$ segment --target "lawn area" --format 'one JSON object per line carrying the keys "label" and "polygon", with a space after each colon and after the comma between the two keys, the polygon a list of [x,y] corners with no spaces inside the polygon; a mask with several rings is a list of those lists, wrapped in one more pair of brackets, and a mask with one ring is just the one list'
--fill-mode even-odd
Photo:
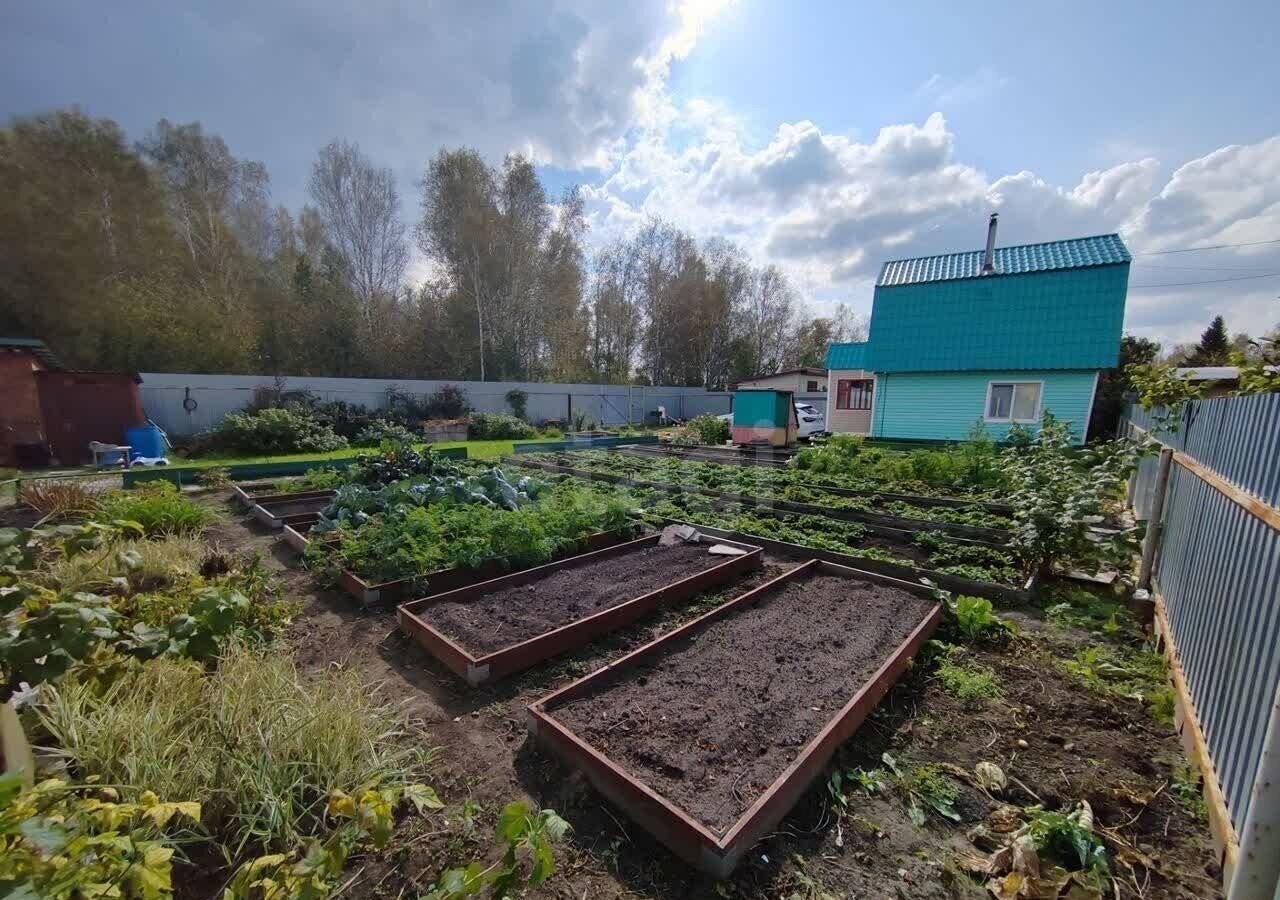
{"label": "lawn area", "polygon": [[[172,459],[167,469],[198,469],[232,465],[350,459],[362,453],[376,452],[376,448],[357,448],[350,447],[326,453],[308,453],[273,455],[244,455],[216,454],[204,455],[197,459]],[[469,458],[494,458],[513,453],[515,440],[469,440],[415,445],[418,450],[428,446],[436,450],[465,447]],[[89,466],[78,468],[7,470],[0,480],[12,478],[32,479],[51,474],[90,474],[98,471]],[[540,437],[522,440],[517,443],[535,443],[559,441],[563,438]],[[120,473],[118,468],[102,472],[107,475]]]}
{"label": "lawn area", "polygon": [[[306,453],[268,456],[217,454],[204,455],[197,459],[174,461],[170,467],[201,468],[246,464],[269,463],[351,458],[362,453],[374,452],[377,448],[361,448],[349,447],[327,453]],[[426,447],[439,450],[461,447],[467,448],[469,458],[482,458],[497,457],[514,452],[514,445],[518,441],[506,440],[468,440],[467,441],[439,442],[431,444],[416,444],[415,448],[420,450]],[[563,438],[540,437],[521,440],[517,443],[533,443],[559,441]]]}

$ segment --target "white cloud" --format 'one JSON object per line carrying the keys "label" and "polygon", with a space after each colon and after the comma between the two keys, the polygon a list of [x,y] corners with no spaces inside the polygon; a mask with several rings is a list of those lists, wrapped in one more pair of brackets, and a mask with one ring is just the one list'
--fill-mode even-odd
{"label": "white cloud", "polygon": [[[1027,171],[987,173],[961,154],[943,111],[996,98],[1010,80],[994,67],[930,76],[915,92],[935,113],[922,121],[887,123],[874,136],[832,132],[816,121],[747,122],[740,111],[708,98],[675,98],[668,87],[672,68],[695,53],[701,36],[729,11],[725,0],[473,2],[374,0],[354,7],[329,0],[289,0],[273,5],[230,0],[208,10],[181,4],[104,6],[88,0],[19,5],[0,43],[0,110],[18,115],[72,102],[117,119],[136,137],[161,117],[201,121],[242,156],[267,162],[277,201],[296,207],[304,201],[306,175],[318,148],[335,136],[355,137],[372,158],[398,173],[406,218],[416,215],[416,180],[439,147],[473,146],[494,162],[515,149],[562,168],[599,167],[586,188],[592,242],[605,242],[657,214],[703,237],[730,237],[762,261],[779,262],[819,304],[842,299],[869,310],[872,279],[885,259],[981,247],[987,212],[1001,210],[1001,243],[1017,243],[1120,230],[1136,253],[1280,238],[1280,138],[1220,148],[1197,159],[1155,161],[1138,133],[1099,143],[1091,159],[1109,164],[1064,185]],[[1195,338],[1213,313],[1226,314],[1230,328],[1258,331],[1280,320],[1280,278],[1143,290],[1144,286],[1280,271],[1280,244],[1222,251],[1136,258],[1131,281],[1129,325],[1168,342]]]}
{"label": "white cloud", "polygon": [[[993,177],[957,156],[954,135],[940,112],[919,123],[887,125],[869,142],[824,131],[812,121],[781,123],[764,146],[746,146],[746,130],[730,111],[697,100],[680,107],[670,101],[665,119],[635,136],[602,183],[588,192],[597,239],[610,238],[649,216],[662,216],[703,237],[718,235],[736,240],[760,259],[781,263],[809,288],[819,305],[842,298],[867,311],[874,278],[884,260],[981,247],[989,211],[1001,211],[1000,244],[1022,243],[1120,231],[1134,253],[1280,237],[1280,137],[1249,146],[1226,147],[1185,164],[1167,177],[1155,158],[1138,158],[1084,174],[1075,185],[1055,185],[1027,170]],[[1194,339],[1213,315],[1222,312],[1233,330],[1261,331],[1280,321],[1280,307],[1272,300],[1280,289],[1280,279],[1147,290],[1142,286],[1211,279],[1214,273],[1191,266],[1219,266],[1229,278],[1256,257],[1265,271],[1280,271],[1280,244],[1266,251],[1237,250],[1181,255],[1188,269],[1166,272],[1146,267],[1170,257],[1136,257],[1127,326],[1169,344]],[[937,82],[928,89],[936,93],[948,89]]]}

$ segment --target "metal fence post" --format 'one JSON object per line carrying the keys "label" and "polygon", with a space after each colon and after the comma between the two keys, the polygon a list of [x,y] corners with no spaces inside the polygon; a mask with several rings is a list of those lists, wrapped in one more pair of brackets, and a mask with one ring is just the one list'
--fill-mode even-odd
{"label": "metal fence post", "polygon": [[1235,869],[1232,873],[1227,895],[1228,900],[1273,900],[1280,884],[1280,746],[1280,688],[1274,698],[1261,756],[1251,792],[1251,803],[1240,837],[1240,851]]}
{"label": "metal fence post", "polygon": [[1149,590],[1154,566],[1155,556],[1159,541],[1162,525],[1164,502],[1173,459],[1173,449],[1165,447],[1161,450],[1157,477],[1154,485],[1151,509],[1144,542],[1140,568],[1136,588],[1140,590]]}

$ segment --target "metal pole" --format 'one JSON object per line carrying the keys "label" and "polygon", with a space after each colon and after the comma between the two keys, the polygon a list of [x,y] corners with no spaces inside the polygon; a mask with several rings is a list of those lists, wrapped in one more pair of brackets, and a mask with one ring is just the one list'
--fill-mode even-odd
{"label": "metal pole", "polygon": [[1240,837],[1239,857],[1231,878],[1227,893],[1228,900],[1272,900],[1280,883],[1280,746],[1280,689],[1273,701],[1262,753],[1252,789],[1249,809]]}
{"label": "metal pole", "polygon": [[1153,490],[1152,505],[1145,538],[1136,590],[1149,590],[1154,566],[1155,557],[1160,537],[1165,497],[1173,459],[1173,449],[1165,447],[1161,450],[1157,477]]}

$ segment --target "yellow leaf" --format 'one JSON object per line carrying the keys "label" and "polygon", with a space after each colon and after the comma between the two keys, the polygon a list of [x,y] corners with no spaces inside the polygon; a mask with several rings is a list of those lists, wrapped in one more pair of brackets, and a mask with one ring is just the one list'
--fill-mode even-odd
{"label": "yellow leaf", "polygon": [[255,859],[245,864],[245,870],[250,875],[255,875],[264,869],[278,866],[284,863],[289,857],[285,854],[269,854]]}
{"label": "yellow leaf", "polygon": [[159,804],[159,798],[153,791],[145,790],[138,799],[138,804],[145,809],[153,807]]}
{"label": "yellow leaf", "polygon": [[353,814],[356,807],[355,800],[345,793],[339,790],[335,790],[329,795],[327,808],[330,815],[336,815],[349,816]]}
{"label": "yellow leaf", "polygon": [[409,784],[404,787],[404,797],[412,803],[420,814],[427,809],[443,809],[445,805],[431,787],[420,784]]}
{"label": "yellow leaf", "polygon": [[166,846],[157,846],[148,849],[144,855],[144,866],[149,867],[154,867],[165,863],[169,863],[174,853],[174,849]]}
{"label": "yellow leaf", "polygon": [[133,866],[130,870],[132,881],[139,894],[146,900],[161,900],[172,893],[172,870],[171,859],[174,852],[172,848],[161,846],[151,846],[144,852],[142,864]]}

